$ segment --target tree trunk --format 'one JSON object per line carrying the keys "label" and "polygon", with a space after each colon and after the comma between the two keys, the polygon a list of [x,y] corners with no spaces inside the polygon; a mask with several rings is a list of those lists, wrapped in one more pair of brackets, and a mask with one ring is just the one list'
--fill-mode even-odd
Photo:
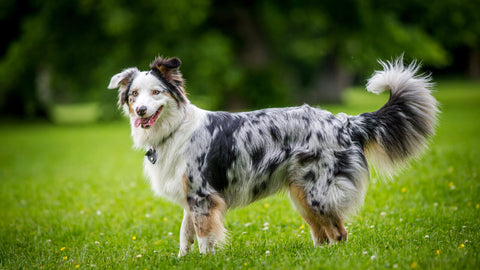
{"label": "tree trunk", "polygon": [[37,70],[35,81],[35,91],[36,97],[35,102],[37,103],[35,107],[36,107],[35,114],[36,117],[47,118],[51,117],[50,113],[53,105],[53,96],[51,86],[51,71],[49,67],[45,65],[41,65]]}
{"label": "tree trunk", "polygon": [[468,71],[469,77],[475,79],[479,79],[480,77],[480,49],[478,46],[474,46],[476,47],[471,48],[469,54],[469,60],[468,58],[469,64]]}
{"label": "tree trunk", "polygon": [[245,68],[256,69],[261,69],[268,65],[270,58],[268,46],[261,29],[260,24],[256,21],[252,11],[239,6],[235,8],[233,13],[235,18],[236,23],[235,28],[237,33],[240,38],[242,45],[239,52],[240,60]]}
{"label": "tree trunk", "polygon": [[353,80],[352,74],[338,64],[336,60],[332,58],[326,60],[324,67],[312,75],[313,79],[313,86],[306,96],[301,99],[304,103],[308,103],[313,105],[318,104],[337,104],[342,102],[342,94],[345,89],[350,86]]}

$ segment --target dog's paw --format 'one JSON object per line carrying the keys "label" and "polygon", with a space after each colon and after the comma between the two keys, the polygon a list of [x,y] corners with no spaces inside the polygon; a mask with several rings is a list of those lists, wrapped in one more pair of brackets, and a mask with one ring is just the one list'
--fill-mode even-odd
{"label": "dog's paw", "polygon": [[182,247],[179,251],[178,256],[176,257],[180,258],[186,255],[186,253],[187,255],[189,251],[186,249],[182,249]]}

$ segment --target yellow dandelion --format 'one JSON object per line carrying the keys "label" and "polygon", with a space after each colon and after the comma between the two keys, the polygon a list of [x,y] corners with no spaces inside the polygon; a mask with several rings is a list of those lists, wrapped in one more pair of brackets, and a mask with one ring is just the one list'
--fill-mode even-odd
{"label": "yellow dandelion", "polygon": [[459,247],[459,249],[464,248],[466,246],[462,243]]}
{"label": "yellow dandelion", "polygon": [[62,247],[60,250],[60,251],[64,251],[66,248],[67,247]]}
{"label": "yellow dandelion", "polygon": [[74,268],[79,268],[81,266],[78,264],[74,266],[76,267]]}
{"label": "yellow dandelion", "polygon": [[168,219],[169,218],[165,217],[164,216],[163,221],[167,221]]}
{"label": "yellow dandelion", "polygon": [[451,183],[450,181],[449,186],[451,189],[454,185],[454,183],[452,182]]}
{"label": "yellow dandelion", "polygon": [[155,241],[154,244],[157,245],[158,243],[158,241]]}
{"label": "yellow dandelion", "polygon": [[405,193],[407,190],[404,186],[401,190],[402,193]]}
{"label": "yellow dandelion", "polygon": [[136,236],[133,236],[132,239],[133,240],[135,241],[137,239]]}
{"label": "yellow dandelion", "polygon": [[417,268],[418,267],[418,263],[416,262],[411,262],[413,263],[409,266],[412,268]]}
{"label": "yellow dandelion", "polygon": [[267,203],[265,203],[264,206],[265,208],[269,208],[271,206]]}
{"label": "yellow dandelion", "polygon": [[303,223],[300,228],[300,229],[304,229],[305,227]]}
{"label": "yellow dandelion", "polygon": [[436,255],[440,255],[440,250],[436,250]]}
{"label": "yellow dandelion", "polygon": [[63,260],[67,260],[68,258],[69,257],[65,256],[64,255]]}
{"label": "yellow dandelion", "polygon": [[476,204],[476,209],[479,209],[480,208],[480,204]]}
{"label": "yellow dandelion", "polygon": [[246,262],[245,261],[244,266],[247,266],[249,264]]}

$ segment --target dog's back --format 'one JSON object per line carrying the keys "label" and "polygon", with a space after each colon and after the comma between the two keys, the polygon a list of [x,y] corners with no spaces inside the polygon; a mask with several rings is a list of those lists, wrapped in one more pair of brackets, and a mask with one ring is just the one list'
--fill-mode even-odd
{"label": "dog's back", "polygon": [[[188,166],[187,173],[192,181],[204,182],[209,185],[191,184],[199,189],[194,193],[206,194],[212,192],[221,193],[229,207],[247,204],[276,192],[280,189],[294,183],[321,185],[320,189],[326,191],[336,177],[342,175],[349,178],[353,185],[359,187],[363,185],[360,181],[366,176],[367,165],[360,145],[353,142],[349,133],[347,117],[336,117],[329,112],[304,105],[300,107],[262,110],[244,113],[208,112],[204,125],[193,134],[191,142],[185,152],[190,162]],[[352,199],[356,196],[347,196]]]}

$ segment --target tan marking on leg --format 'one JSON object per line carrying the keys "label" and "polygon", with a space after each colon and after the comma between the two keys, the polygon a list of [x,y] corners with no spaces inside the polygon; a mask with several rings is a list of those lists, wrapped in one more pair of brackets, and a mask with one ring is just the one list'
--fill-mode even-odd
{"label": "tan marking on leg", "polygon": [[331,234],[336,242],[346,242],[348,238],[348,233],[345,228],[344,224],[342,220],[338,218],[333,218],[330,220],[331,222],[330,230],[332,231]]}
{"label": "tan marking on leg", "polygon": [[347,241],[348,234],[341,219],[330,215],[322,215],[312,210],[307,201],[306,198],[304,189],[298,185],[292,184],[289,188],[291,200],[303,218],[311,228],[311,232],[315,247],[316,246],[330,240],[330,242],[338,242]]}
{"label": "tan marking on leg", "polygon": [[191,212],[193,217],[193,221],[198,240],[200,253],[214,253],[216,244],[222,246],[225,242],[226,239],[225,234],[225,229],[223,223],[223,219],[227,208],[223,199],[218,194],[211,194],[208,198],[208,209],[204,209],[208,212],[201,212],[195,213]]}
{"label": "tan marking on leg", "polygon": [[309,225],[314,243],[315,246],[322,244],[328,239],[325,230],[320,222],[318,218],[311,210],[306,201],[304,189],[294,184],[289,186],[290,197],[295,207],[307,224]]}
{"label": "tan marking on leg", "polygon": [[225,229],[223,224],[223,220],[227,207],[225,202],[219,195],[213,194],[209,195],[211,200],[211,206],[206,214],[202,213],[198,213],[193,215],[194,224],[196,233],[199,238],[207,237],[211,238],[212,244],[222,244],[225,240]]}

